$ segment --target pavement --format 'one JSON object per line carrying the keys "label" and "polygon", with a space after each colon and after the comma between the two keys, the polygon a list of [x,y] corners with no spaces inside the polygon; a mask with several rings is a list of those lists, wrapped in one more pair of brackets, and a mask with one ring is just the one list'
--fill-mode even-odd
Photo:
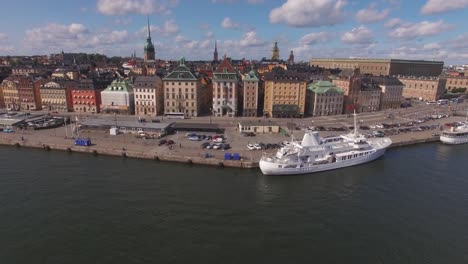
{"label": "pavement", "polygon": [[[95,146],[103,149],[112,150],[118,153],[124,149],[130,151],[191,157],[203,157],[207,154],[223,160],[224,154],[223,150],[203,149],[200,146],[203,141],[191,141],[181,132],[165,137],[176,142],[171,146],[158,146],[159,139],[141,139],[129,134],[122,134],[115,136],[109,135],[109,131],[99,130],[83,130],[75,137],[89,137]],[[244,137],[236,129],[238,120],[256,120],[260,118],[216,118],[212,117],[211,121],[225,128],[224,135],[232,148],[226,151],[232,153],[240,153],[244,160],[253,161],[258,161],[264,153],[273,154],[277,149],[248,151],[246,147],[248,143],[278,143],[284,141],[288,141],[292,138],[278,134],[258,134],[254,137]],[[385,123],[403,123],[435,114],[447,114],[455,112],[461,113],[468,111],[468,103],[451,106],[428,105],[422,104],[407,108],[369,113],[362,113],[358,115],[358,121],[360,125],[371,125]],[[14,144],[14,142],[28,142],[35,145],[47,145],[56,144],[68,146],[73,146],[74,141],[71,137],[71,125],[53,129],[39,130],[18,130],[13,133],[0,133],[0,141],[6,144]],[[353,125],[353,118],[345,115],[329,116],[296,119],[286,119],[268,118],[284,127],[292,123],[296,125],[295,129],[289,130],[291,136],[298,140],[302,138],[306,128],[311,126],[340,127]],[[440,133],[439,126],[449,122],[462,121],[466,118],[459,116],[451,116],[430,121],[419,125],[435,126],[435,129],[423,131],[402,133],[390,136],[394,142],[401,142],[416,139],[424,139],[431,138],[433,133]],[[170,119],[175,122],[190,122],[209,123],[209,116],[189,119],[181,120]],[[322,137],[342,134],[347,132],[339,131],[320,131]],[[119,120],[135,120],[139,117],[131,116],[118,116]],[[93,115],[92,118],[115,118],[114,115]],[[91,116],[79,116],[79,121]],[[203,133],[197,134],[214,135],[214,133]],[[372,129],[361,132],[371,133]],[[395,118],[387,118],[391,114]]]}

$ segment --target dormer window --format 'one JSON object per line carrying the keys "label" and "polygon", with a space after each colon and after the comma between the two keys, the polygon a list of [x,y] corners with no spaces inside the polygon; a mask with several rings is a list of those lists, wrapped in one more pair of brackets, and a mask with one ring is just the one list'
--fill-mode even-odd
{"label": "dormer window", "polygon": [[223,72],[226,73],[227,73],[227,68],[225,67],[223,67]]}

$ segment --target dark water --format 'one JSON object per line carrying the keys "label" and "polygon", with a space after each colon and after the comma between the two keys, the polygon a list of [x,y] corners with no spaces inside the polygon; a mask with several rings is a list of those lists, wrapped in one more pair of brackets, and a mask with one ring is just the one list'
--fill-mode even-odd
{"label": "dark water", "polygon": [[356,167],[304,176],[281,177],[263,176],[256,169],[251,171],[194,166],[138,160],[123,160],[116,158],[0,147],[0,263],[276,263],[468,263],[468,146],[445,146],[438,143],[421,146],[390,150],[384,158],[372,163]]}

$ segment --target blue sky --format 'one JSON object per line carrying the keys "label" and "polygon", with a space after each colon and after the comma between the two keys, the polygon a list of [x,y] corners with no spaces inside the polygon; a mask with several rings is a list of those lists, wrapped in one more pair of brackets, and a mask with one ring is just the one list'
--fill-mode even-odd
{"label": "blue sky", "polygon": [[187,59],[212,59],[214,39],[218,40],[219,53],[235,58],[259,59],[270,56],[270,50],[274,41],[278,41],[281,57],[286,59],[290,50],[294,51],[297,60],[308,60],[312,57],[362,57],[432,59],[443,60],[448,64],[468,63],[468,35],[465,18],[468,14],[468,0],[322,0],[88,0],[74,1],[52,0],[47,1],[17,0],[3,2],[0,20],[0,55],[22,54],[26,55],[59,53],[62,49],[66,52],[97,52],[109,55],[127,56],[135,50],[138,56],[142,56],[145,39],[146,14],[150,16],[152,35],[158,59],[176,59],[184,55]]}

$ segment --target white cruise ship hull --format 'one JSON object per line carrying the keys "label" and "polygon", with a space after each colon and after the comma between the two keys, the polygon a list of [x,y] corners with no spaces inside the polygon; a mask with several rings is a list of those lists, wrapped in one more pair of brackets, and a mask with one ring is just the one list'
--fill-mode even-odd
{"label": "white cruise ship hull", "polygon": [[440,136],[440,140],[442,143],[454,145],[459,144],[463,144],[468,143],[468,136],[464,137],[452,137]]}
{"label": "white cruise ship hull", "polygon": [[302,168],[298,163],[297,167],[289,168],[279,168],[279,164],[262,160],[258,163],[263,174],[268,175],[288,175],[307,174],[324,171],[331,170],[348,167],[370,162],[375,160],[381,157],[385,154],[386,148],[382,148],[384,149],[379,149],[372,153],[366,156],[360,157],[350,160],[336,162],[332,163],[313,165],[309,165],[305,164]]}

